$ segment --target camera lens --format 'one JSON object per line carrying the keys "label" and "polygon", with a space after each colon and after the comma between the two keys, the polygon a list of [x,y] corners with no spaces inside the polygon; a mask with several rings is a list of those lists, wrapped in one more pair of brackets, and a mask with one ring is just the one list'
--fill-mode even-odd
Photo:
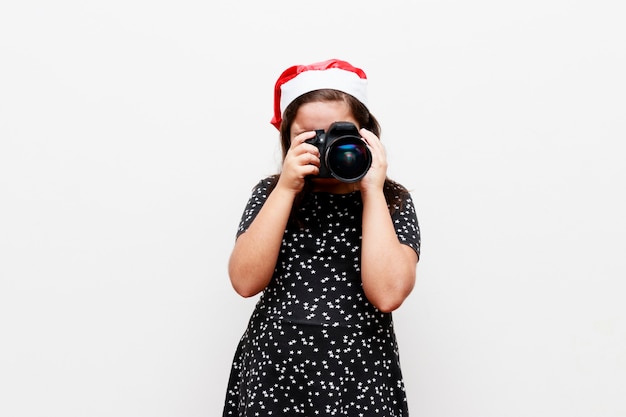
{"label": "camera lens", "polygon": [[367,172],[371,164],[371,154],[365,143],[359,138],[348,137],[337,139],[328,150],[326,155],[326,163],[330,171],[334,177],[345,182],[354,182],[360,180]]}

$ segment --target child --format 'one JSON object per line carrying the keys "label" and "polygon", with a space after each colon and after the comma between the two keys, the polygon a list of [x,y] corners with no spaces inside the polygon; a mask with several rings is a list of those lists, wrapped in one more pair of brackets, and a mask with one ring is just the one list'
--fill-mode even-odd
{"label": "child", "polygon": [[[279,129],[283,152],[283,165],[280,173],[261,180],[254,189],[242,217],[229,263],[229,275],[234,289],[245,298],[262,293],[235,354],[223,411],[223,416],[385,416],[408,416],[408,411],[392,315],[410,293],[414,285],[420,248],[420,233],[412,199],[406,188],[386,177],[387,161],[380,139],[380,126],[367,107],[365,72],[345,61],[333,59],[309,65],[296,65],[283,72],[276,83],[272,124]],[[353,180],[329,176],[325,148],[313,142],[319,130],[327,133],[334,122],[351,122],[367,149],[368,168],[360,178]]]}

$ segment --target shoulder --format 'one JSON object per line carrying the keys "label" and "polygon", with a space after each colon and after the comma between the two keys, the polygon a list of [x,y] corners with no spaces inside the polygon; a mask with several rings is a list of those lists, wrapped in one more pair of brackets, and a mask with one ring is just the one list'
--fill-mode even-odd
{"label": "shoulder", "polygon": [[251,201],[264,201],[271,192],[275,186],[277,182],[277,176],[269,176],[259,180],[252,188],[250,198]]}
{"label": "shoulder", "polygon": [[409,192],[407,188],[403,185],[398,182],[395,181],[390,179],[386,179],[388,180],[385,180],[384,188],[389,191],[396,194],[408,194]]}
{"label": "shoulder", "polygon": [[252,190],[253,194],[264,194],[268,193],[275,187],[277,180],[277,175],[273,175],[261,179],[255,184]]}
{"label": "shoulder", "polygon": [[386,179],[384,186],[384,192],[389,206],[394,210],[398,210],[406,204],[411,202],[411,196],[409,191],[406,187],[399,183],[390,179]]}

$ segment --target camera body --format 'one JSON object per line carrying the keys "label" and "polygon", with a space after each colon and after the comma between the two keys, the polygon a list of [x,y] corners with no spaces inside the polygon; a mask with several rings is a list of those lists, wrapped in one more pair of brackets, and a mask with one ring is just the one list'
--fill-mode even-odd
{"label": "camera body", "polygon": [[357,127],[351,122],[340,121],[332,123],[327,131],[321,130],[316,130],[316,136],[306,142],[316,146],[320,152],[320,170],[317,178],[335,178],[343,182],[349,183],[358,181],[366,174],[370,167],[372,160],[371,153],[367,145],[361,137]]}

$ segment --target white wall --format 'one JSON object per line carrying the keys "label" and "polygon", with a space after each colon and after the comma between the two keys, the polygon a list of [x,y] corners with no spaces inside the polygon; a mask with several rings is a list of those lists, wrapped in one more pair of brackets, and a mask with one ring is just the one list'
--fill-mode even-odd
{"label": "white wall", "polygon": [[416,290],[395,315],[412,415],[425,417],[626,416],[625,212],[626,68],[624,9],[621,1],[355,1],[91,1],[4,1],[0,8],[0,413],[8,417],[171,417],[219,416],[232,355],[256,299],[240,299],[230,287],[225,268],[239,218],[254,182],[278,168],[277,133],[270,125],[273,82],[285,67],[339,56],[365,69],[370,79],[371,108],[382,123],[392,176],[413,191],[424,236]]}

